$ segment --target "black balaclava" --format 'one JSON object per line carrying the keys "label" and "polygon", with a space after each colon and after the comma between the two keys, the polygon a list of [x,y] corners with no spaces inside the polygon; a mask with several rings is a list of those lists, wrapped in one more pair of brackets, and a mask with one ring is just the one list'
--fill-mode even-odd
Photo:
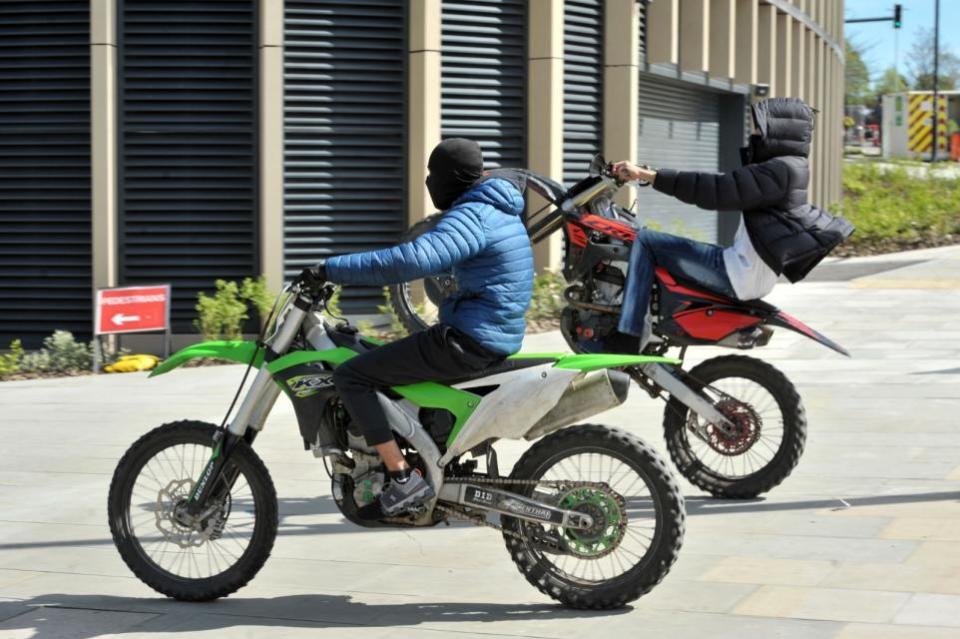
{"label": "black balaclava", "polygon": [[437,145],[431,153],[428,163],[429,174],[426,179],[426,185],[434,205],[441,211],[448,209],[458,197],[467,191],[483,174],[483,161],[481,148],[477,142],[463,138],[450,138]]}

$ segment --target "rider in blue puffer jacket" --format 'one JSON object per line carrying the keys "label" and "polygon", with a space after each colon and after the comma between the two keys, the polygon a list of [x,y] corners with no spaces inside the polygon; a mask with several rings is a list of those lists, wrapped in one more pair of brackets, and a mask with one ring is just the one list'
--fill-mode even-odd
{"label": "rider in blue puffer jacket", "polygon": [[434,496],[429,484],[410,468],[397,445],[376,393],[379,389],[425,381],[441,382],[460,378],[486,368],[520,350],[525,327],[525,316],[533,291],[533,251],[521,217],[524,207],[523,193],[513,182],[494,175],[483,176],[482,151],[476,142],[456,137],[441,142],[430,155],[426,185],[435,206],[445,213],[430,231],[409,242],[391,248],[334,257],[301,274],[302,279],[346,284],[383,285],[409,281],[452,270],[458,285],[458,294],[442,303],[438,325],[352,358],[337,368],[332,379],[351,418],[360,426],[368,444],[375,447],[385,463],[390,481],[381,493],[379,503],[362,515],[372,518],[396,515],[414,508]]}

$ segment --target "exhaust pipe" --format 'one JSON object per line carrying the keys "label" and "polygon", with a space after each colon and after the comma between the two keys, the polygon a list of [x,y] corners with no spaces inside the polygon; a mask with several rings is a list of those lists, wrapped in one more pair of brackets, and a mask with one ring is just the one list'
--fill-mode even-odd
{"label": "exhaust pipe", "polygon": [[628,394],[630,378],[626,373],[607,369],[591,373],[571,383],[556,405],[535,424],[525,435],[525,439],[530,440],[537,438],[583,419],[616,407],[624,402]]}

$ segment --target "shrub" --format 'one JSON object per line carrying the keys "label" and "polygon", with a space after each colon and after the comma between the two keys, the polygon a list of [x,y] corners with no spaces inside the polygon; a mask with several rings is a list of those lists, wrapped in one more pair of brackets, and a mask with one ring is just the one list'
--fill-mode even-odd
{"label": "shrub", "polygon": [[339,302],[342,289],[339,286],[327,302],[327,309],[330,316],[334,318],[343,317]]}
{"label": "shrub", "polygon": [[[387,329],[381,333],[382,338],[393,340],[408,336],[409,332],[395,311],[392,304],[392,298],[388,286],[383,287],[384,304],[378,306],[377,308],[380,313],[388,315],[390,321]],[[416,310],[418,314],[423,312],[423,309],[418,307]]]}
{"label": "shrub", "polygon": [[249,316],[247,312],[247,305],[239,299],[240,291],[236,282],[228,282],[219,279],[215,281],[216,291],[212,297],[202,292],[198,293],[198,301],[195,307],[200,316],[193,323],[206,340],[237,339],[241,337],[242,324]]}
{"label": "shrub", "polygon": [[93,362],[93,354],[91,345],[77,342],[71,332],[58,330],[44,340],[42,350],[23,355],[20,365],[20,370],[24,372],[50,372],[63,373],[90,370]]}
{"label": "shrub", "polygon": [[24,350],[22,346],[21,340],[17,339],[10,342],[9,352],[4,354],[0,354],[0,375],[5,375],[19,372],[21,368],[21,363],[24,356]]}
{"label": "shrub", "polygon": [[526,315],[527,323],[537,328],[540,323],[551,323],[559,321],[560,314],[565,305],[563,293],[566,286],[565,281],[561,274],[550,271],[545,271],[536,275],[534,279],[534,288],[531,303]]}
{"label": "shrub", "polygon": [[891,167],[881,167],[868,163],[846,164],[843,176],[844,198],[840,210],[856,227],[856,232],[848,242],[852,244],[874,244],[886,242],[906,245],[917,242],[940,241],[960,233],[960,180],[918,175],[910,172],[901,163]]}
{"label": "shrub", "polygon": [[245,300],[256,309],[261,324],[266,321],[272,308],[275,297],[269,290],[264,275],[255,279],[248,277],[243,280],[240,286],[240,297]]}

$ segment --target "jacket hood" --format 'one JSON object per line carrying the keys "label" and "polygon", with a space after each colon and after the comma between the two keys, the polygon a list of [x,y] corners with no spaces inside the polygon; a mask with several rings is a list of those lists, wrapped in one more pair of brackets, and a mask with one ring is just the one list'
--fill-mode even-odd
{"label": "jacket hood", "polygon": [[760,132],[759,138],[752,141],[752,162],[762,162],[773,158],[785,156],[797,156],[806,158],[809,154],[814,126],[814,111],[804,102],[798,98],[773,98],[760,101],[752,105],[752,111],[754,123]]}
{"label": "jacket hood", "polygon": [[523,195],[511,182],[501,178],[489,178],[481,181],[471,188],[454,202],[454,207],[469,202],[478,202],[492,206],[504,213],[518,216],[523,213],[525,206]]}

